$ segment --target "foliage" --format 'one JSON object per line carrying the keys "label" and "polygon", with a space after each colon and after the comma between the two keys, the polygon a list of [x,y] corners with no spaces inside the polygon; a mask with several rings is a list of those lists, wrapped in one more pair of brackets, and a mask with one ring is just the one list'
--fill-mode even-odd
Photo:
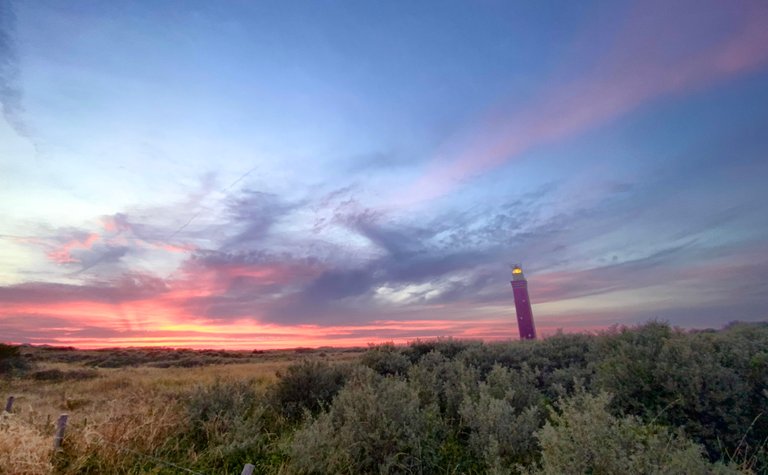
{"label": "foliage", "polygon": [[637,329],[626,329],[601,336],[596,387],[615,395],[611,406],[614,413],[624,412],[683,429],[687,435],[703,445],[712,460],[727,458],[747,460],[760,472],[768,470],[765,446],[768,435],[768,399],[764,393],[768,383],[768,329],[764,326],[734,326],[723,332],[700,332],[688,334],[670,329],[667,325],[653,322]]}
{"label": "foliage", "polygon": [[371,370],[359,370],[340,393],[328,410],[296,432],[291,449],[291,462],[293,469],[300,473],[422,473],[428,468],[429,452],[433,452],[429,412],[421,410],[418,396],[415,390],[404,381],[398,379],[377,377]]}
{"label": "foliage", "polygon": [[[24,451],[14,441],[0,440],[0,462],[14,473],[25,473],[23,455],[29,459],[29,473],[179,473],[180,467],[203,473],[240,473],[245,462],[256,464],[256,473],[470,473],[768,473],[768,324],[733,324],[721,331],[685,332],[656,321],[634,328],[616,328],[594,335],[559,333],[541,341],[483,343],[450,339],[418,340],[402,347],[389,343],[370,347],[360,356],[333,349],[254,353],[201,352],[162,350],[80,351],[66,348],[36,349],[1,346],[2,361],[34,361],[40,369],[0,381],[4,391],[19,396],[12,415],[3,416],[0,439],[11,433],[27,442]],[[66,409],[72,419],[62,451],[52,456],[50,438],[55,417]],[[216,362],[251,362],[237,372],[232,364],[186,369],[187,361]],[[37,411],[31,394],[49,402],[49,412]],[[132,365],[144,366],[117,370],[103,367]],[[266,363],[282,357],[277,367]],[[213,380],[212,374],[230,376]]]}
{"label": "foliage", "polygon": [[199,386],[191,391],[182,401],[187,413],[186,420],[190,421],[188,433],[189,440],[196,448],[204,448],[212,445],[216,446],[222,444],[229,438],[239,439],[243,435],[239,432],[248,432],[249,428],[244,426],[245,421],[257,420],[263,409],[259,404],[261,398],[256,392],[251,381],[240,381],[228,382],[217,381],[211,386]]}
{"label": "foliage", "polygon": [[286,372],[273,387],[272,396],[276,405],[285,417],[291,420],[299,420],[307,412],[315,414],[328,405],[345,383],[348,370],[340,365],[333,365],[323,361],[311,360],[305,360],[299,363],[289,366]]}
{"label": "foliage", "polygon": [[33,379],[41,381],[58,382],[70,380],[84,380],[98,377],[98,373],[94,370],[87,369],[64,371],[57,369],[50,369],[46,370],[34,371],[29,376]]}
{"label": "foliage", "polygon": [[541,465],[534,472],[544,474],[564,474],[663,473],[667,474],[716,473],[740,473],[737,469],[720,464],[712,465],[703,456],[703,448],[682,436],[656,424],[645,424],[640,419],[631,416],[619,418],[612,415],[608,410],[609,397],[605,392],[594,396],[579,390],[572,398],[561,400],[551,413],[549,422],[535,434],[541,445]]}
{"label": "foliage", "polygon": [[188,424],[179,438],[179,445],[192,449],[196,455],[197,466],[204,469],[213,468],[235,471],[242,468],[243,460],[247,460],[262,468],[267,468],[274,458],[271,452],[277,450],[274,444],[277,439],[275,433],[281,429],[281,419],[268,404],[266,398],[256,389],[253,381],[216,381],[213,385],[196,387],[182,400],[187,413]]}
{"label": "foliage", "polygon": [[21,372],[29,369],[29,364],[21,354],[19,346],[4,344],[0,343],[0,375]]}
{"label": "foliage", "polygon": [[463,425],[469,430],[468,446],[473,456],[484,461],[488,468],[498,472],[508,470],[517,463],[530,463],[536,459],[538,448],[533,434],[541,425],[543,418],[540,410],[533,400],[535,395],[521,394],[514,389],[515,384],[514,375],[510,370],[497,366],[491,374],[488,383],[482,383],[477,398],[467,398],[463,401],[460,411]]}
{"label": "foliage", "polygon": [[382,375],[402,375],[406,374],[411,364],[410,360],[401,350],[392,343],[384,343],[384,344],[373,346],[362,356],[361,363]]}
{"label": "foliage", "polygon": [[441,338],[430,340],[425,340],[417,339],[412,342],[404,349],[404,353],[408,356],[412,363],[417,363],[421,358],[430,353],[435,352],[439,352],[448,358],[452,359],[462,352],[466,351],[470,348],[481,346],[482,342],[454,339],[455,338]]}
{"label": "foliage", "polygon": [[467,366],[456,360],[450,360],[437,351],[433,351],[422,358],[419,363],[412,367],[408,376],[417,393],[422,404],[427,405],[434,404],[439,410],[441,415],[453,423],[457,422],[460,417],[459,410],[464,399],[477,390],[478,376],[473,368]]}

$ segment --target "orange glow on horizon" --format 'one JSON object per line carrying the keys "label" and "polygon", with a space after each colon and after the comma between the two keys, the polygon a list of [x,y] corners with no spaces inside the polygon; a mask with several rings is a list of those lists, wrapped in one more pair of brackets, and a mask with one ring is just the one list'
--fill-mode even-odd
{"label": "orange glow on horizon", "polygon": [[[517,339],[514,316],[445,320],[414,319],[410,320],[379,320],[357,325],[336,325],[326,326],[311,324],[284,325],[261,322],[252,317],[220,322],[190,316],[162,300],[154,301],[146,300],[115,305],[93,302],[71,302],[63,304],[44,304],[32,306],[9,306],[0,310],[0,319],[14,316],[28,319],[31,326],[40,327],[41,336],[24,341],[11,342],[71,346],[86,349],[113,347],[167,347],[200,349],[211,348],[240,349],[276,349],[331,346],[342,347],[355,347],[384,342],[403,344],[414,340],[441,337],[492,341]],[[34,316],[43,314],[61,320],[51,323],[35,323]],[[540,325],[543,334],[553,333],[558,328],[545,323]],[[89,328],[99,328],[104,335],[88,336]],[[582,328],[593,331],[599,327]]]}
{"label": "orange glow on horizon", "polygon": [[[88,348],[152,346],[193,348],[266,349],[331,346],[351,347],[391,341],[400,344],[419,339],[442,337],[482,340],[518,340],[511,298],[509,306],[476,307],[459,301],[450,306],[425,304],[412,311],[393,313],[390,318],[368,319],[360,323],[322,325],[306,323],[284,324],[269,320],[270,295],[274,288],[286,289],[298,280],[311,279],[323,272],[322,266],[315,264],[199,264],[191,261],[173,277],[163,280],[153,276],[127,274],[102,293],[99,287],[89,289],[96,297],[55,294],[61,300],[39,301],[33,296],[21,301],[6,303],[0,310],[0,325],[5,321],[21,335],[33,335],[20,343],[45,344]],[[226,316],[216,314],[216,297],[229,295],[232,284],[247,278],[250,288],[264,288],[264,308],[258,299],[247,305],[229,307]],[[557,327],[544,317],[536,322],[543,334],[552,333]],[[558,285],[559,276],[541,279],[542,285]],[[580,328],[575,320],[576,330],[593,330],[596,326]],[[77,245],[96,241],[91,236]],[[431,320],[429,315],[441,315]]]}

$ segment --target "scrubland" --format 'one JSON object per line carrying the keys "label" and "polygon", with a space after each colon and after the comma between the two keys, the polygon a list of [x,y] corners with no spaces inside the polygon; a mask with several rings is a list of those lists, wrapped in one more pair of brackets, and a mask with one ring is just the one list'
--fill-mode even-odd
{"label": "scrubland", "polygon": [[[596,335],[558,334],[542,341],[487,343],[446,339],[413,342],[404,346],[385,344],[362,349],[337,349],[240,352],[146,349],[83,351],[64,348],[0,347],[0,397],[16,396],[12,412],[0,415],[0,473],[16,474],[79,473],[240,473],[247,462],[256,465],[255,473],[416,473],[421,474],[510,473],[574,474],[579,473],[768,473],[768,324],[733,324],[720,331],[683,332],[658,321],[634,328],[617,328]],[[70,414],[62,449],[53,451],[54,424],[60,413]]]}

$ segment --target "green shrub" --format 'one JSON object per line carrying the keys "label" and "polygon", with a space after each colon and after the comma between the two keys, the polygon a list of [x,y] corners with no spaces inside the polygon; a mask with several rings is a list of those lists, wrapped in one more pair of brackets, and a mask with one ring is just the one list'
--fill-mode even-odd
{"label": "green shrub", "polygon": [[559,332],[554,335],[543,340],[533,346],[533,356],[531,361],[524,363],[533,368],[537,371],[539,388],[548,398],[553,399],[559,397],[561,393],[572,394],[575,389],[575,382],[578,381],[587,386],[591,385],[594,376],[595,344],[595,339],[592,335],[578,334],[566,334]]}
{"label": "green shrub", "polygon": [[256,392],[251,381],[243,381],[227,382],[217,381],[209,386],[200,386],[190,391],[186,396],[184,403],[190,425],[189,437],[196,447],[203,448],[221,443],[240,429],[243,421],[251,419],[257,409],[262,409],[259,405],[261,398]]}
{"label": "green shrub", "polygon": [[338,365],[332,365],[323,361],[304,360],[300,363],[291,365],[274,386],[272,392],[272,398],[276,406],[283,415],[289,419],[295,421],[301,419],[306,410],[312,414],[317,414],[321,408],[326,407],[343,386],[347,378],[348,368]]}
{"label": "green shrub", "polygon": [[435,351],[437,344],[437,340],[425,340],[417,339],[410,342],[403,352],[409,358],[412,363],[417,363],[422,357],[431,352]]}
{"label": "green shrub", "polygon": [[482,341],[466,340],[457,339],[450,337],[446,338],[438,338],[435,343],[434,350],[441,353],[449,359],[454,359],[461,353],[471,348],[482,345]]}
{"label": "green shrub", "polygon": [[257,465],[262,472],[268,470],[275,458],[281,459],[276,433],[284,429],[280,425],[280,421],[267,402],[263,394],[256,390],[253,381],[240,381],[226,382],[218,381],[211,385],[198,387],[187,393],[183,401],[187,416],[188,425],[183,434],[179,436],[178,448],[185,449],[175,454],[185,465],[189,465],[190,449],[194,455],[195,467],[205,470],[214,470],[218,472],[239,471],[246,461]]}
{"label": "green shrub", "polygon": [[435,454],[439,451],[435,438],[431,432],[435,421],[435,411],[422,410],[416,391],[404,381],[390,377],[382,378],[366,368],[360,368],[334,400],[328,411],[320,414],[316,419],[309,421],[297,431],[290,449],[292,471],[300,473],[428,473],[434,465]]}
{"label": "green shrub", "polygon": [[538,372],[530,369],[527,365],[523,365],[518,371],[511,370],[500,365],[495,365],[486,378],[485,385],[480,387],[487,391],[489,395],[497,399],[502,399],[508,402],[513,409],[519,412],[531,406],[539,406],[543,401],[543,396],[536,386]]}
{"label": "green shrub", "polygon": [[438,352],[433,352],[423,356],[419,363],[411,367],[408,376],[410,383],[418,395],[423,406],[435,405],[439,408],[440,414],[452,424],[458,422],[460,417],[459,412],[461,405],[465,398],[477,392],[477,384],[479,377],[477,371],[457,360],[451,361]]}
{"label": "green shrub", "polygon": [[612,406],[617,409],[622,409],[632,414],[640,415],[649,412],[660,414],[675,397],[672,391],[666,387],[658,376],[658,357],[669,340],[678,336],[666,323],[651,322],[635,329],[623,328],[618,332],[608,333],[602,336],[598,346],[597,387],[614,394]]}
{"label": "green shrub", "polygon": [[33,372],[28,376],[33,379],[41,381],[57,382],[77,380],[84,380],[96,378],[98,374],[96,370],[88,369],[64,371],[57,369],[49,369],[47,370],[42,370]]}
{"label": "green shrub", "polygon": [[406,374],[411,364],[410,360],[401,350],[391,343],[386,343],[369,348],[367,352],[362,355],[361,363],[382,375],[402,375]]}
{"label": "green shrub", "polygon": [[768,461],[764,449],[768,434],[768,400],[762,393],[768,382],[768,332],[764,326],[739,325],[718,333],[702,332],[688,334],[671,330],[668,326],[654,322],[641,327],[601,336],[601,357],[597,365],[597,387],[616,395],[611,405],[614,414],[624,412],[683,429],[688,437],[704,445],[711,460],[728,459],[749,460],[758,471],[768,470]]}
{"label": "green shrub", "polygon": [[419,339],[409,342],[408,346],[403,349],[403,353],[414,363],[418,362],[421,358],[432,352],[439,352],[450,359],[456,358],[459,354],[472,348],[482,347],[483,343],[479,341],[455,339],[451,337],[445,338],[427,339],[425,340]]}
{"label": "green shrub", "polygon": [[564,392],[573,392],[575,380],[590,384],[594,373],[595,345],[593,336],[578,334],[564,334],[560,332],[544,340],[496,343],[481,345],[469,345],[456,357],[466,364],[475,368],[484,376],[498,364],[516,371],[526,367],[536,374],[535,384],[539,391],[549,398],[554,399]]}
{"label": "green shrub", "polygon": [[643,423],[636,417],[615,417],[608,410],[610,398],[605,392],[595,396],[579,390],[573,398],[561,400],[550,415],[551,419],[536,435],[541,445],[541,465],[532,471],[543,474],[576,474],[589,473],[600,474],[637,473],[650,474],[654,473],[675,474],[740,473],[738,469],[720,464],[712,465],[703,456],[703,448],[678,433],[673,433],[661,426]]}
{"label": "green shrub", "polygon": [[[537,458],[537,444],[533,434],[541,426],[543,419],[535,397],[519,393],[515,390],[511,372],[505,368],[496,367],[489,376],[489,383],[481,384],[478,397],[474,399],[469,397],[465,398],[460,410],[462,426],[468,428],[468,446],[473,457],[484,461],[487,470],[499,473],[507,472],[520,463],[530,463]],[[526,406],[524,400],[533,403]]]}
{"label": "green shrub", "polygon": [[0,343],[0,374],[8,374],[25,371],[31,367],[21,354],[19,346],[4,344]]}

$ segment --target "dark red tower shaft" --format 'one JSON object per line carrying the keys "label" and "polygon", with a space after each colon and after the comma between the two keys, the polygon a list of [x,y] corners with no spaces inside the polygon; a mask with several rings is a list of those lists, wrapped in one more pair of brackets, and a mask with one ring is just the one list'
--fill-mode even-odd
{"label": "dark red tower shaft", "polygon": [[522,270],[518,265],[513,270],[513,279],[511,283],[513,289],[520,339],[536,339],[536,332],[534,324],[531,304],[528,291],[527,281],[523,275]]}

